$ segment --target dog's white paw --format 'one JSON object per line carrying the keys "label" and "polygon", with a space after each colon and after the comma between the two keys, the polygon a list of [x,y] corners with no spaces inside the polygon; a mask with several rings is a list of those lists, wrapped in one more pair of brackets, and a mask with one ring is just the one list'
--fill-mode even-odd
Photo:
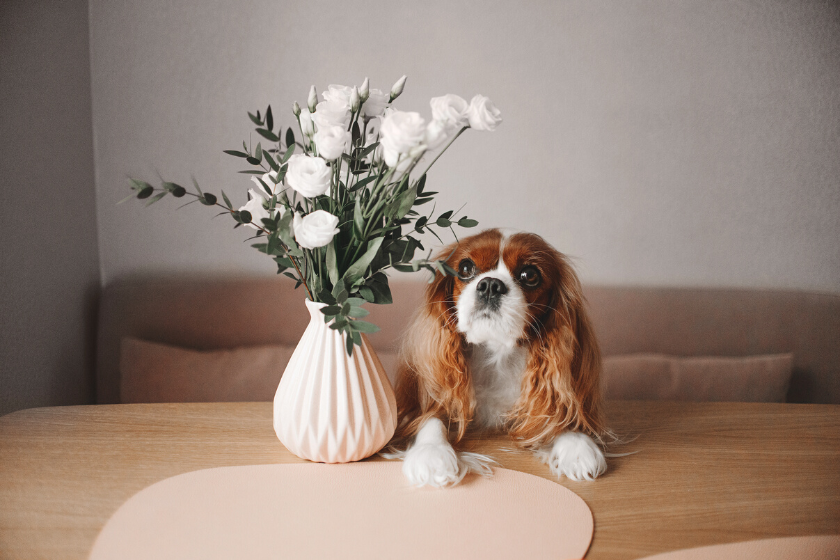
{"label": "dog's white paw", "polygon": [[600,447],[588,436],[579,432],[565,432],[554,440],[552,444],[539,451],[538,455],[550,468],[557,477],[565,476],[570,479],[576,481],[584,480],[591,481],[606,471],[607,467],[604,454]]}
{"label": "dog's white paw", "polygon": [[412,485],[441,487],[450,486],[458,483],[466,475],[466,470],[461,468],[455,451],[448,442],[417,442],[408,449],[404,458],[402,469],[405,476]]}

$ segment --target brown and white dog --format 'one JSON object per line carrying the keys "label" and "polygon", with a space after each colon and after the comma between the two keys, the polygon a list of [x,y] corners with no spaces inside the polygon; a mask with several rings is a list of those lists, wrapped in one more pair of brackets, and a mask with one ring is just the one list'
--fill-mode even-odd
{"label": "brown and white dog", "polygon": [[507,236],[493,228],[444,249],[440,257],[459,272],[457,277],[437,275],[426,291],[425,304],[417,314],[404,342],[396,387],[399,419],[395,443],[407,447],[403,455],[403,472],[412,484],[438,486],[457,484],[469,470],[488,470],[486,461],[472,453],[456,453],[449,440],[460,441],[469,427],[505,430],[517,444],[537,453],[555,475],[577,480],[592,480],[607,470],[604,453],[596,442],[605,433],[599,388],[600,352],[587,313],[579,281],[566,258],[537,235],[523,232]]}

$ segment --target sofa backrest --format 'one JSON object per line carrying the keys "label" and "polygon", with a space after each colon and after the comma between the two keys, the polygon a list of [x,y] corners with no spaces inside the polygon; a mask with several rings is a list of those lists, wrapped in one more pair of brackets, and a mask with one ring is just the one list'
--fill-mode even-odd
{"label": "sofa backrest", "polygon": [[[787,401],[840,404],[840,296],[786,291],[584,286],[603,355],[657,353],[681,356],[744,356],[764,354],[794,353],[794,369]],[[119,361],[121,339],[127,336],[199,350],[207,350],[273,344],[295,345],[310,318],[303,303],[304,294],[287,279],[277,277],[197,278],[124,279],[105,286],[100,304],[97,357],[97,399],[99,403],[119,403],[120,386]],[[386,351],[394,350],[413,313],[422,300],[424,282],[391,281],[394,305],[369,305],[369,319],[383,329],[369,337],[374,349]]]}

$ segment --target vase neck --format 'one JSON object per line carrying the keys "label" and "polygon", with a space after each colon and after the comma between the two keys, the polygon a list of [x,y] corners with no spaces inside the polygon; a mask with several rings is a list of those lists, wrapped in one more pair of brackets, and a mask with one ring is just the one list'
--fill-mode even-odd
{"label": "vase neck", "polygon": [[327,304],[322,302],[314,302],[306,298],[305,303],[308,310],[312,319],[319,319],[323,322],[323,314],[319,311],[323,308],[327,306]]}

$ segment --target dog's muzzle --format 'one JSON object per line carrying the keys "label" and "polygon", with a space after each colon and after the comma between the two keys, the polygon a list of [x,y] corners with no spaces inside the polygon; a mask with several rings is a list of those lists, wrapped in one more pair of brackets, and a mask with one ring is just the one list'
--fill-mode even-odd
{"label": "dog's muzzle", "polygon": [[484,277],[476,286],[476,300],[480,307],[489,308],[496,311],[499,308],[502,297],[508,292],[508,288],[504,282],[496,278],[488,277]]}

